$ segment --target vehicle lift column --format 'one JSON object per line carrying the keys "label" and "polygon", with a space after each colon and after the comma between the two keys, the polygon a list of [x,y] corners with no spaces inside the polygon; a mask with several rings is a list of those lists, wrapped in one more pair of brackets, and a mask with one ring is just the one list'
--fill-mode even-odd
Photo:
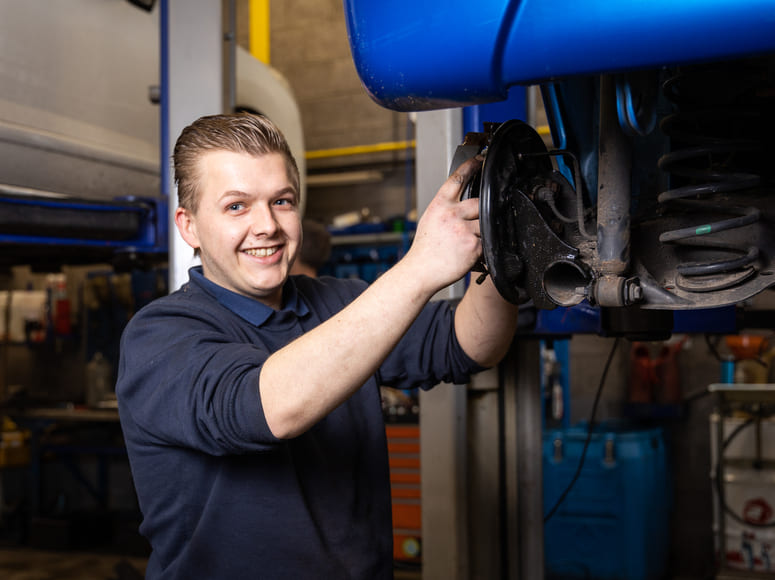
{"label": "vehicle lift column", "polygon": [[173,180],[174,176],[170,165],[175,142],[182,129],[200,116],[224,112],[224,43],[221,2],[213,2],[209,0],[160,0],[161,66],[161,173],[162,189],[169,201],[169,288],[172,292],[188,280],[188,268],[194,265],[193,251],[181,238],[174,223],[174,213],[177,206],[177,193]]}
{"label": "vehicle lift column", "polygon": [[[500,367],[475,376],[470,385],[443,385],[420,393],[422,532],[423,580],[466,580],[473,578],[507,578],[511,580],[532,580],[544,577],[543,524],[542,441],[539,339],[518,338]],[[417,113],[417,212],[423,211],[448,175],[453,155],[463,136],[462,110],[448,110]],[[442,298],[462,298],[463,289],[460,285],[447,288]]]}

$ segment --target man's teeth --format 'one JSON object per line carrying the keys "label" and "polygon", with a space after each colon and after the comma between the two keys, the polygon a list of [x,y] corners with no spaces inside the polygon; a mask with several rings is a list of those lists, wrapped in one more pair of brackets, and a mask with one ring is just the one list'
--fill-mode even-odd
{"label": "man's teeth", "polygon": [[265,257],[273,255],[277,250],[277,248],[259,248],[257,249],[251,249],[245,250],[245,253],[255,257]]}

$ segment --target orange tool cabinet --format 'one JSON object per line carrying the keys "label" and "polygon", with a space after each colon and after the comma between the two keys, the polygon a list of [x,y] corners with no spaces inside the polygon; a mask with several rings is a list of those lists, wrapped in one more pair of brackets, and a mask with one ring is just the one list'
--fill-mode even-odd
{"label": "orange tool cabinet", "polygon": [[386,425],[389,458],[394,539],[394,559],[403,562],[419,563],[421,559],[421,501],[420,478],[420,438],[419,425],[408,425],[404,424],[394,425]]}

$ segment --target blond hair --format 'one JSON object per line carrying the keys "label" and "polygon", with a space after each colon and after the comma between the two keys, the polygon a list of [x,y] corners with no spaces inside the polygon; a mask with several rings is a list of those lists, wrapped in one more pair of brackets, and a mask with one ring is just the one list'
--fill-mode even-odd
{"label": "blond hair", "polygon": [[202,155],[208,152],[217,150],[248,154],[256,156],[278,153],[284,157],[289,180],[298,194],[300,181],[298,168],[289,146],[283,134],[270,120],[263,116],[249,113],[236,113],[205,116],[198,119],[184,129],[176,141],[173,154],[174,177],[178,190],[178,205],[195,214],[199,204],[199,161]]}

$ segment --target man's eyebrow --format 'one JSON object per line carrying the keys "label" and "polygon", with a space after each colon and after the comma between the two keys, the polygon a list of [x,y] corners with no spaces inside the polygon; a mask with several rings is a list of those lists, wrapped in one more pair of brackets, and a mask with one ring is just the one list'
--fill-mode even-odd
{"label": "man's eyebrow", "polygon": [[[240,190],[228,190],[221,193],[218,198],[218,202],[225,199],[232,198],[245,199],[255,197],[251,194]],[[295,200],[299,200],[299,193],[294,186],[289,186],[278,189],[274,194],[274,197],[280,197],[289,194],[293,195]]]}
{"label": "man's eyebrow", "polygon": [[243,198],[250,197],[249,194],[240,190],[228,190],[221,193],[218,199],[219,201],[230,197],[234,197]]}

